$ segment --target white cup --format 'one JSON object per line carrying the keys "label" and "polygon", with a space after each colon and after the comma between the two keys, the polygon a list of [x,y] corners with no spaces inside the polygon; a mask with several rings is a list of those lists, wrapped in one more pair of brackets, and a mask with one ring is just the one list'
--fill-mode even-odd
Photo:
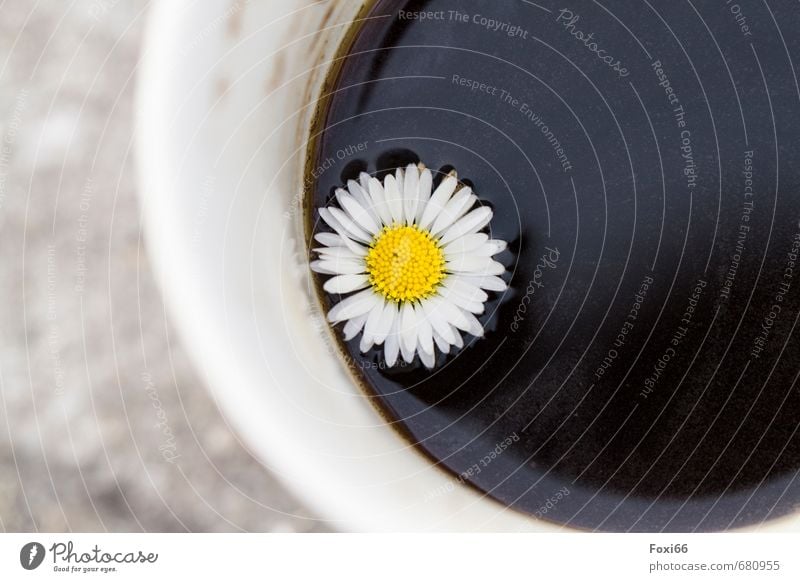
{"label": "white cup", "polygon": [[[144,223],[150,255],[174,323],[199,368],[203,371],[217,401],[255,452],[288,486],[335,527],[351,530],[564,531],[561,527],[512,510],[462,484],[420,454],[381,417],[358,386],[339,353],[310,284],[303,230],[303,173],[311,121],[333,59],[353,20],[363,15],[360,2],[205,0],[201,5],[184,0],[153,3],[139,80],[138,143]],[[800,520],[795,515],[758,526],[760,530],[800,529]]]}

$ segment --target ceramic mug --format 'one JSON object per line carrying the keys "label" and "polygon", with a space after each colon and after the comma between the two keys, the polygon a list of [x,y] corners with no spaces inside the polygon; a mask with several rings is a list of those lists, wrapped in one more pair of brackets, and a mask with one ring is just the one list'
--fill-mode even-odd
{"label": "ceramic mug", "polygon": [[[367,9],[361,2],[289,0],[283,2],[206,0],[201,9],[187,0],[153,4],[139,79],[138,141],[144,226],[151,257],[173,321],[224,411],[263,462],[333,527],[351,530],[527,531],[554,532],[566,528],[514,511],[462,484],[422,455],[381,417],[354,379],[319,308],[309,276],[303,221],[304,173],[311,126],[338,48]],[[789,516],[754,527],[762,531],[798,529],[798,517]]]}

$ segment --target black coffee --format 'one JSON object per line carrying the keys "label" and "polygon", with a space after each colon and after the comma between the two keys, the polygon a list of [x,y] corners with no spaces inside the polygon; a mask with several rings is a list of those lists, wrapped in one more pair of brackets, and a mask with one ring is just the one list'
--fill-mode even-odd
{"label": "black coffee", "polygon": [[[800,63],[800,13],[790,0],[761,4],[618,2],[408,1],[378,1],[359,31],[335,80],[314,150],[310,229],[323,229],[313,208],[328,203],[334,189],[363,170],[379,174],[420,159],[440,176],[453,167],[493,211],[492,236],[511,242],[499,259],[508,267],[509,292],[493,295],[481,320],[488,332],[455,355],[441,356],[432,373],[418,363],[386,369],[380,350],[360,355],[357,339],[342,345],[376,404],[433,462],[507,506],[570,526],[613,531],[714,530],[750,525],[794,511],[799,501],[800,344],[796,332],[800,291],[800,89],[791,63]],[[442,492],[431,492],[429,503],[441,502]],[[335,301],[319,292],[326,309]]]}

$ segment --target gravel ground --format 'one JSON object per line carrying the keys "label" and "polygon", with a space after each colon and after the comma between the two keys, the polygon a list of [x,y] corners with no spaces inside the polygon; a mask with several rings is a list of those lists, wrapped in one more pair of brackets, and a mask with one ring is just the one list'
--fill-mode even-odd
{"label": "gravel ground", "polygon": [[7,531],[324,531],[325,523],[313,517],[250,452],[227,423],[205,387],[202,374],[188,360],[166,314],[151,273],[140,230],[135,161],[132,151],[133,103],[138,55],[149,4],[139,0],[46,1],[0,0],[0,262],[0,528]]}

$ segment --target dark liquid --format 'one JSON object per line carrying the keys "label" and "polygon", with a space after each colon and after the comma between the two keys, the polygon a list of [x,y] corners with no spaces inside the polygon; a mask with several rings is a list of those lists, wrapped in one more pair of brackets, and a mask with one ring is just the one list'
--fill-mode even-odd
{"label": "dark liquid", "polygon": [[[770,2],[776,21],[763,5],[747,5],[746,30],[726,4],[681,3],[608,2],[614,16],[593,2],[573,2],[572,18],[551,3],[433,0],[425,2],[380,1],[363,25],[338,75],[315,154],[318,167],[331,160],[314,184],[312,207],[327,204],[334,189],[363,170],[378,174],[419,159],[436,172],[454,168],[495,211],[491,234],[512,244],[500,258],[508,267],[509,292],[492,296],[481,319],[488,332],[428,372],[420,364],[384,370],[380,352],[358,353],[358,338],[344,345],[370,394],[398,428],[435,462],[505,505],[569,526],[616,531],[718,530],[756,523],[794,511],[799,499],[800,344],[797,339],[800,263],[792,253],[800,244],[800,96],[787,54],[800,65],[800,14],[790,0]],[[443,11],[441,20],[400,19],[398,11]],[[340,152],[365,141],[363,152]],[[502,23],[494,28],[476,14]],[[461,78],[478,83],[474,91]]]}

